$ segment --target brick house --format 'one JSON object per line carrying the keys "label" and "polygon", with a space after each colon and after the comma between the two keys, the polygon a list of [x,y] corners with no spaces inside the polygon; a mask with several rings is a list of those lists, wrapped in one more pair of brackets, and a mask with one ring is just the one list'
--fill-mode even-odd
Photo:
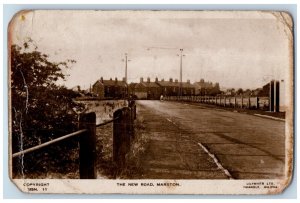
{"label": "brick house", "polygon": [[164,79],[161,79],[163,80],[155,82],[161,87],[161,91],[164,96],[178,96],[180,93],[180,85],[182,89],[182,91],[181,95],[183,96],[187,96],[194,95],[195,91],[195,89],[194,85],[190,83],[190,80],[187,80],[187,82],[182,82],[181,86],[177,79],[176,78],[174,82],[172,78],[170,78],[169,81],[164,81]]}
{"label": "brick house", "polygon": [[187,82],[182,82],[182,96],[190,96],[195,94],[195,89],[194,85],[190,83],[190,80],[187,80]]}
{"label": "brick house", "polygon": [[195,82],[194,85],[195,91],[195,95],[216,95],[220,93],[220,90],[219,83],[212,84],[214,83],[211,82],[207,82],[203,80],[205,79],[201,79],[199,82]]}
{"label": "brick house", "polygon": [[[161,94],[161,87],[155,82],[151,82],[149,77],[148,76],[147,81],[143,81],[143,78],[140,78],[140,83],[138,83],[135,85],[134,92],[134,96],[135,94],[138,99],[159,99],[159,98]],[[156,79],[157,81],[157,78]]]}
{"label": "brick house", "polygon": [[100,81],[102,80],[97,80],[92,86],[91,91],[93,95],[94,96],[100,99],[104,99],[104,84]]}
{"label": "brick house", "polygon": [[127,95],[127,85],[124,78],[120,81],[116,77],[114,81],[111,77],[110,80],[103,80],[102,76],[100,79],[93,84],[92,89],[92,91],[93,95],[94,95],[101,99],[114,99],[125,98]]}
{"label": "brick house", "polygon": [[164,96],[177,96],[179,91],[179,84],[178,80],[174,80],[176,81],[174,83],[172,78],[170,78],[169,81],[164,81],[164,79],[163,79],[160,81],[159,82],[157,78],[156,80],[156,84],[158,84],[160,86],[161,90],[161,94]]}

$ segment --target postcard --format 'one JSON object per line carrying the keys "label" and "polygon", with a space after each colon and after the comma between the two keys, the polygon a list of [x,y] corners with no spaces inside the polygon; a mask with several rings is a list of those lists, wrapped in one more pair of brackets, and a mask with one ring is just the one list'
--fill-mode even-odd
{"label": "postcard", "polygon": [[9,98],[9,162],[10,179],[22,191],[28,193],[128,194],[279,194],[288,186],[293,176],[294,108],[294,56],[293,19],[289,13],[278,11],[204,11],[97,10],[21,10],[12,18],[8,30],[9,76],[8,80]]}

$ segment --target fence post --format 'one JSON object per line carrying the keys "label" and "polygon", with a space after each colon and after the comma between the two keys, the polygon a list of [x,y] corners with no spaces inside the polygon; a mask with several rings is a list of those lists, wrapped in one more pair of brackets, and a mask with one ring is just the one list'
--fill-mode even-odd
{"label": "fence post", "polygon": [[91,112],[91,113],[84,114],[80,114],[79,123],[79,128],[82,129],[87,129],[87,132],[83,133],[80,137],[80,150],[79,154],[80,162],[79,170],[80,174],[80,179],[95,179],[96,177],[95,169],[96,147],[96,116],[95,112]]}
{"label": "fence post", "polygon": [[134,103],[133,110],[133,118],[135,121],[136,117],[136,105]]}
{"label": "fence post", "polygon": [[256,97],[256,109],[259,109],[259,99],[260,98]]}
{"label": "fence post", "polygon": [[130,147],[130,143],[132,138],[131,138],[133,126],[132,126],[131,109],[132,108],[126,107],[122,110],[124,111],[124,115],[125,131],[125,143],[124,143],[126,147],[125,148],[125,155],[128,151],[129,152]]}
{"label": "fence post", "polygon": [[234,108],[236,108],[236,96],[234,96]]}
{"label": "fence post", "polygon": [[252,108],[251,107],[251,97],[249,95],[248,102],[248,109]]}
{"label": "fence post", "polygon": [[241,108],[243,108],[243,96],[241,96]]}
{"label": "fence post", "polygon": [[123,135],[125,134],[124,123],[123,109],[118,109],[118,110],[114,112],[113,117],[114,120],[113,125],[113,160],[117,165],[118,166],[123,166],[123,165],[125,161],[125,150],[122,144],[124,141],[125,136]]}

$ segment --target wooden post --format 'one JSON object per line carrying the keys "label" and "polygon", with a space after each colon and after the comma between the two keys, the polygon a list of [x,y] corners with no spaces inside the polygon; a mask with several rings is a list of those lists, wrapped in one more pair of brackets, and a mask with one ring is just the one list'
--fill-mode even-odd
{"label": "wooden post", "polygon": [[226,107],[226,96],[224,96],[224,107]]}
{"label": "wooden post", "polygon": [[125,155],[128,151],[129,153],[130,146],[130,142],[132,138],[132,133],[133,129],[131,113],[131,108],[127,107],[126,107],[122,110],[124,111],[125,123],[125,140],[126,150],[124,151],[126,151]]}
{"label": "wooden post", "polygon": [[215,96],[215,105],[217,105],[217,96]]}
{"label": "wooden post", "polygon": [[123,135],[125,134],[124,123],[123,109],[118,109],[118,110],[114,112],[113,116],[114,120],[113,125],[113,161],[120,167],[124,165],[125,161],[125,150],[123,145],[125,136]]}
{"label": "wooden post", "polygon": [[259,99],[260,98],[256,97],[256,109],[259,109]]}
{"label": "wooden post", "polygon": [[241,96],[241,108],[243,108],[243,96]]}
{"label": "wooden post", "polygon": [[91,112],[91,113],[84,114],[80,114],[79,123],[79,129],[87,129],[87,132],[83,133],[80,137],[80,150],[79,154],[80,162],[79,170],[80,174],[80,179],[95,179],[96,177],[95,169],[96,147],[96,116],[95,112]]}
{"label": "wooden post", "polygon": [[236,108],[236,95],[234,98],[234,108]]}
{"label": "wooden post", "polygon": [[134,105],[133,110],[133,119],[136,120],[136,105]]}
{"label": "wooden post", "polygon": [[248,109],[252,108],[251,107],[251,97],[249,95],[248,102]]}

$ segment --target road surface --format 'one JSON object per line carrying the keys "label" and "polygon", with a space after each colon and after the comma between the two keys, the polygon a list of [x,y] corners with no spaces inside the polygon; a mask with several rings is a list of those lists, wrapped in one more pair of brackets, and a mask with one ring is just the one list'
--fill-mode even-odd
{"label": "road surface", "polygon": [[284,122],[231,111],[197,105],[163,101],[157,101],[143,100],[137,102],[137,110],[138,118],[144,122],[145,128],[144,132],[148,140],[144,146],[145,150],[143,156],[140,161],[144,172],[136,178],[163,179],[257,179],[284,178],[285,154],[285,126]]}

